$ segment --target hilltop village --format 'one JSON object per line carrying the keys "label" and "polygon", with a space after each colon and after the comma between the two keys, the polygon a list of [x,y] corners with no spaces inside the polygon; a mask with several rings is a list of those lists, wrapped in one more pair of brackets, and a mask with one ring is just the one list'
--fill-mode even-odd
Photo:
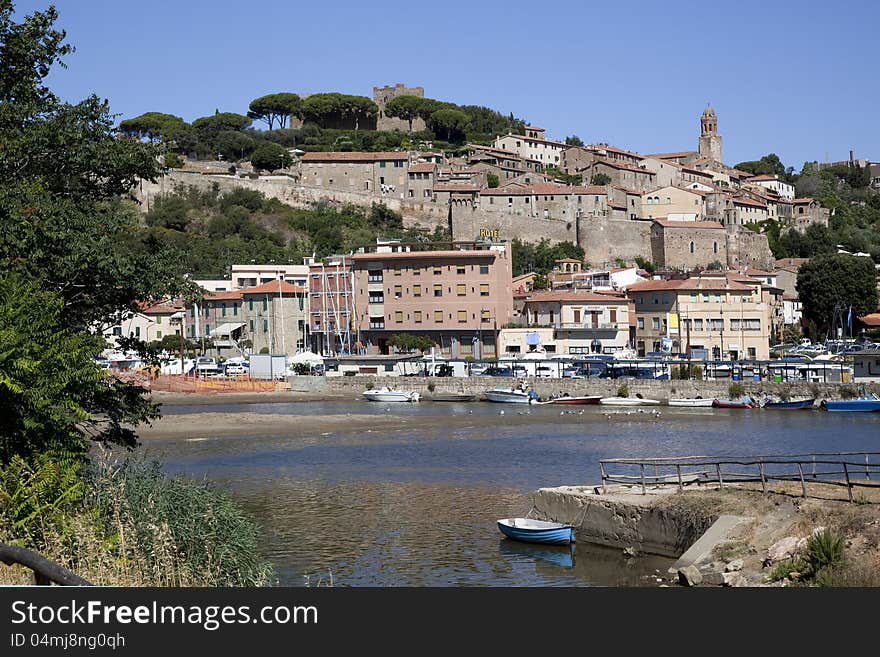
{"label": "hilltop village", "polygon": [[[277,170],[260,172],[245,162],[184,161],[155,183],[142,183],[137,191],[146,210],[169,191],[193,187],[256,190],[287,205],[305,208],[317,203],[369,207],[379,203],[402,215],[404,223],[447,228],[453,240],[445,245],[379,240],[354,252],[281,265],[256,263],[231,265],[228,278],[197,281],[208,294],[197,304],[165,299],[108,331],[108,337],[132,335],[151,342],[182,331],[192,341],[207,339],[220,358],[250,351],[294,354],[305,349],[321,354],[392,354],[431,344],[445,357],[484,359],[535,351],[570,356],[630,350],[636,356],[662,352],[733,360],[769,358],[770,345],[781,341],[788,327],[800,334],[801,310],[794,282],[803,259],[774,260],[765,234],[753,228],[769,221],[803,234],[812,225],[828,227],[829,211],[813,198],[795,196],[795,187],[776,175],[757,175],[725,165],[718,116],[707,106],[699,117],[694,151],[641,154],[602,144],[569,143],[548,138],[545,128],[525,124],[521,131],[495,135],[491,145],[470,143],[452,152],[421,141],[418,148],[378,151],[288,149]],[[514,240],[571,242],[583,250],[584,259],[558,258],[544,290],[534,289],[535,275],[514,276],[510,243]],[[423,118],[388,116],[385,106],[401,97],[424,98],[422,87],[374,87],[375,129],[417,134],[426,127]],[[291,114],[291,128],[303,125]],[[183,312],[185,322],[169,323]]]}

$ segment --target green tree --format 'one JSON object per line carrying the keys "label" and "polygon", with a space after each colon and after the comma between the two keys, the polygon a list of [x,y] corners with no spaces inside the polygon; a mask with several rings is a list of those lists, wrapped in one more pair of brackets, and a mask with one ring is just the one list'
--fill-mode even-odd
{"label": "green tree", "polygon": [[254,150],[256,146],[256,141],[243,132],[231,131],[221,131],[216,137],[214,144],[215,149],[225,160],[234,161],[238,161],[245,160]]}
{"label": "green tree", "polygon": [[365,128],[375,128],[375,122],[378,115],[378,106],[367,97],[347,95],[336,93],[321,93],[311,95],[304,99],[302,105],[302,111],[304,120],[313,122],[322,128],[359,129],[362,123]]}
{"label": "green tree", "polygon": [[843,254],[818,255],[800,267],[797,278],[796,288],[803,307],[803,314],[806,319],[815,323],[820,332],[826,333],[832,324],[836,307],[841,304],[848,309],[852,308],[853,319],[875,311],[878,303],[875,268],[871,259]]}
{"label": "green tree", "polygon": [[432,339],[427,336],[421,335],[414,335],[406,333],[392,335],[388,340],[389,345],[396,348],[401,351],[407,352],[416,351],[426,351],[437,345]]}
{"label": "green tree", "polygon": [[279,128],[284,128],[290,116],[302,117],[302,99],[296,93],[282,92],[259,97],[250,102],[247,117],[265,122],[271,131],[277,120]]}
{"label": "green tree", "polygon": [[292,159],[287,150],[277,144],[270,142],[262,142],[253,150],[250,161],[255,168],[270,171],[284,168],[290,165]]}
{"label": "green tree", "polygon": [[199,118],[193,121],[192,126],[196,133],[200,142],[208,148],[212,154],[216,154],[216,140],[219,134],[226,131],[235,131],[240,132],[251,125],[252,119],[246,116],[234,113],[225,112],[223,113],[217,112],[213,115]]}
{"label": "green tree", "polygon": [[[15,24],[11,2],[0,5],[0,131],[3,143],[0,156],[0,270],[5,282],[5,324],[0,351],[7,354],[0,367],[0,383],[9,405],[19,406],[20,423],[0,422],[0,434],[8,447],[44,444],[47,434],[57,427],[58,440],[75,450],[88,438],[110,443],[134,444],[134,433],[124,425],[154,417],[155,410],[137,386],[102,380],[92,387],[93,368],[85,364],[104,347],[94,336],[94,329],[116,323],[121,313],[138,309],[139,303],[167,295],[193,292],[179,272],[178,254],[171,248],[160,252],[133,248],[138,241],[139,213],[120,199],[141,179],[153,180],[158,172],[157,151],[152,145],[118,138],[106,103],[92,95],[76,105],[60,101],[44,84],[45,76],[70,50],[63,32],[53,28],[58,13],[52,8],[26,16]],[[70,381],[39,381],[43,378],[70,377]],[[40,362],[53,363],[63,361],[42,369]]]}
{"label": "green tree", "polygon": [[432,113],[427,120],[428,127],[438,136],[444,136],[446,141],[453,143],[460,143],[464,140],[469,123],[469,118],[467,114],[460,110],[454,109],[441,109]]}
{"label": "green tree", "polygon": [[385,106],[385,114],[390,117],[395,117],[407,121],[409,125],[409,132],[413,132],[412,123],[417,118],[421,118],[426,119],[435,108],[435,101],[418,96],[408,95],[400,95],[390,100]]}
{"label": "green tree", "polygon": [[565,144],[571,146],[584,146],[584,144],[580,137],[573,135],[565,138]]}
{"label": "green tree", "polygon": [[592,175],[590,183],[592,185],[604,186],[605,185],[611,184],[612,180],[607,174],[600,172]]}
{"label": "green tree", "polygon": [[497,174],[489,172],[491,173],[487,173],[487,188],[497,188],[500,182]]}

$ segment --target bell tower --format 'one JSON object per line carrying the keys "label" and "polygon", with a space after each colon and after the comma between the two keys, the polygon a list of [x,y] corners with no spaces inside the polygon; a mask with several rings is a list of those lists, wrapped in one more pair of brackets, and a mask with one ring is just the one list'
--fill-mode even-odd
{"label": "bell tower", "polygon": [[698,151],[700,156],[716,162],[722,163],[722,138],[718,133],[717,118],[715,113],[711,106],[707,106],[701,116],[701,135],[699,139]]}

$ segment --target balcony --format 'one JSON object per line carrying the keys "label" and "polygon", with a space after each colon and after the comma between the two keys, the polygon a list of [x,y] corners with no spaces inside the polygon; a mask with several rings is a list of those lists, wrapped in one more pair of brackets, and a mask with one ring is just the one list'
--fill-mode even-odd
{"label": "balcony", "polygon": [[570,330],[599,331],[611,331],[628,330],[630,324],[621,322],[611,323],[613,322],[601,322],[594,326],[590,323],[567,323],[561,322],[554,325],[555,328]]}

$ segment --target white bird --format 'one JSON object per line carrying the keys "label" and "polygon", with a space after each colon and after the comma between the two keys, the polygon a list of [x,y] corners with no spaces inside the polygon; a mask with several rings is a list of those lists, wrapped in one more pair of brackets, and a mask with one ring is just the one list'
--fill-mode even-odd
{"label": "white bird", "polygon": [[505,413],[505,411],[504,410],[500,410],[499,415],[504,415]]}

